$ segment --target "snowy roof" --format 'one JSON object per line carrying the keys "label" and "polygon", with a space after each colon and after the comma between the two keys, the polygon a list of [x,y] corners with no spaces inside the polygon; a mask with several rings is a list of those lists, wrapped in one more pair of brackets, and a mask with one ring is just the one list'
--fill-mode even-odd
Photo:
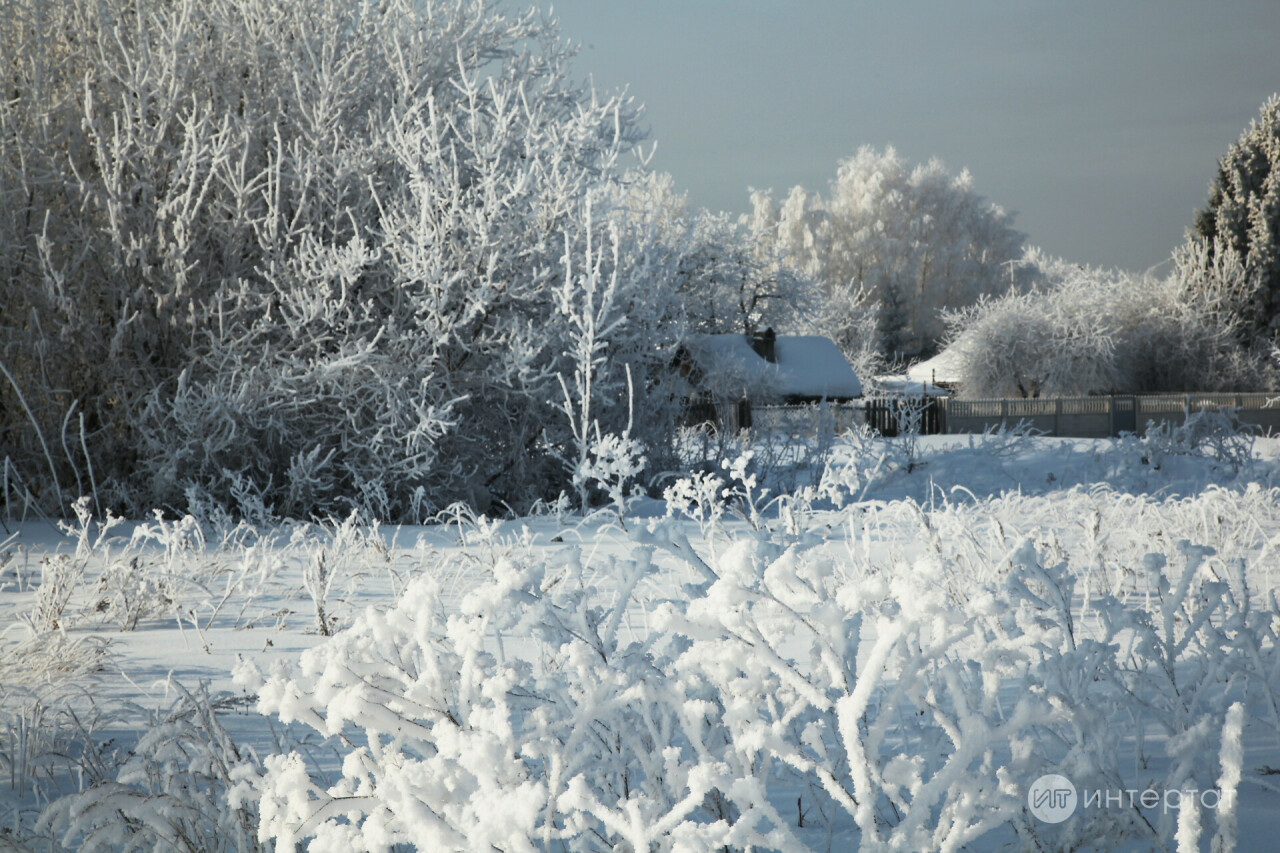
{"label": "snowy roof", "polygon": [[966,337],[962,334],[959,338],[933,357],[912,366],[907,370],[907,376],[914,381],[926,383],[960,383],[962,376],[962,370],[966,344]]}
{"label": "snowy roof", "polygon": [[860,381],[834,342],[822,336],[777,336],[774,346],[776,363],[769,362],[755,352],[746,336],[739,334],[700,335],[687,344],[699,366],[717,390],[733,394],[743,393],[758,398],[846,399],[862,396]]}

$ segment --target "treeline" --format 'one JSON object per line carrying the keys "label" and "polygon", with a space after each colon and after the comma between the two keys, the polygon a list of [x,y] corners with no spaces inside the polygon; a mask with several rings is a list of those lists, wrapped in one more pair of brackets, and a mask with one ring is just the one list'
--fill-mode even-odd
{"label": "treeline", "polygon": [[660,450],[675,413],[666,360],[683,330],[738,328],[759,263],[724,217],[687,213],[661,177],[627,172],[620,163],[641,140],[636,105],[571,81],[568,49],[552,22],[534,12],[510,16],[489,3],[320,0],[18,0],[0,23],[0,281],[0,451],[6,504],[18,499],[61,513],[79,492],[123,512],[209,501],[236,511],[302,516],[349,512],[353,505],[386,520],[418,520],[459,499],[479,508],[525,507],[568,486],[580,435],[566,412],[584,410],[561,380],[585,369],[591,416],[604,434],[626,432]]}

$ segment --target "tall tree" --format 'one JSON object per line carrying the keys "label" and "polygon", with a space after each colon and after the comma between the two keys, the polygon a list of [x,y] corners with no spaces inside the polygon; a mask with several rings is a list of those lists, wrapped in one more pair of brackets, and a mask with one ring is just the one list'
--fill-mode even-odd
{"label": "tall tree", "polygon": [[614,218],[633,229],[637,226],[655,231],[653,241],[666,247],[674,258],[675,274],[674,287],[681,301],[689,333],[744,333],[767,327],[792,328],[797,322],[797,313],[811,290],[789,265],[778,264],[771,247],[754,238],[757,232],[749,222],[735,221],[730,216],[691,206],[685,193],[678,191],[670,174],[651,172],[630,172],[613,187],[616,197],[612,199]]}
{"label": "tall tree", "polygon": [[1208,273],[1224,252],[1233,252],[1242,259],[1251,286],[1241,306],[1245,322],[1242,331],[1251,340],[1274,341],[1280,331],[1280,95],[1274,95],[1263,104],[1259,115],[1219,161],[1217,173],[1212,181],[1207,206],[1196,214],[1188,241],[1203,244],[1199,254]]}
{"label": "tall tree", "polygon": [[[934,350],[945,334],[943,311],[972,305],[983,294],[1004,291],[1010,282],[1009,265],[1022,256],[1025,236],[1012,228],[1012,215],[975,193],[969,172],[952,175],[939,160],[913,166],[890,147],[883,152],[865,146],[841,164],[825,198],[796,186],[780,206],[764,192],[752,195],[757,210],[753,218],[766,238],[774,240],[798,267],[821,283],[825,295],[839,304],[850,304],[844,295],[864,288],[885,307],[879,312],[880,351],[891,359]],[[828,324],[846,327],[850,322],[831,316]]]}

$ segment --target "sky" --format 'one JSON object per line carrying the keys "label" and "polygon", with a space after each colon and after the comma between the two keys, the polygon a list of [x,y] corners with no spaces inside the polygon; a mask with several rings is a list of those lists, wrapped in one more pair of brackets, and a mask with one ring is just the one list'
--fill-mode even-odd
{"label": "sky", "polygon": [[1135,0],[1044,2],[1029,0],[788,0],[561,0],[552,7],[563,35],[581,46],[574,70],[603,90],[625,89],[645,110],[645,122],[656,145],[651,167],[670,173],[695,206],[740,213],[749,208],[749,188],[770,189],[780,198],[794,185],[825,193],[839,162],[864,145],[888,146],[917,163],[937,156],[951,171],[970,170],[976,191],[1010,212],[1029,243],[1073,262],[1142,271],[1165,261],[1182,240],[1197,208],[1204,205],[1217,162],[1280,85],[1280,3],[1275,0]]}

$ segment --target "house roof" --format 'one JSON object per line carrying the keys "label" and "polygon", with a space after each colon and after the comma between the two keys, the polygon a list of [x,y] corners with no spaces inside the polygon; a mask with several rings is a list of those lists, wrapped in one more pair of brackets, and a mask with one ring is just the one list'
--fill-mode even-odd
{"label": "house roof", "polygon": [[926,383],[934,382],[938,383],[957,384],[962,380],[963,366],[969,344],[969,337],[962,333],[958,338],[932,358],[915,364],[908,369],[907,374],[910,379]]}
{"label": "house roof", "polygon": [[688,342],[689,349],[710,383],[717,389],[732,394],[742,393],[758,399],[846,399],[862,396],[860,381],[834,342],[822,336],[778,336],[774,344],[776,363],[771,363],[756,353],[747,337],[740,334],[701,335]]}

